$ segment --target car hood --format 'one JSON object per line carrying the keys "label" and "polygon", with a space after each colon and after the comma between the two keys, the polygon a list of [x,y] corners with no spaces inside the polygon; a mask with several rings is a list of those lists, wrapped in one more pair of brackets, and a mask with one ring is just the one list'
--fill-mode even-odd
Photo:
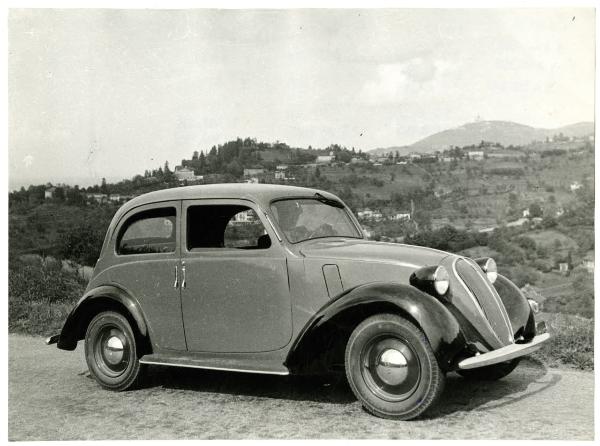
{"label": "car hood", "polygon": [[417,268],[424,266],[437,265],[445,258],[453,254],[419,246],[380,242],[357,239],[321,239],[306,242],[301,246],[300,251],[305,257],[314,258],[371,261],[410,266]]}

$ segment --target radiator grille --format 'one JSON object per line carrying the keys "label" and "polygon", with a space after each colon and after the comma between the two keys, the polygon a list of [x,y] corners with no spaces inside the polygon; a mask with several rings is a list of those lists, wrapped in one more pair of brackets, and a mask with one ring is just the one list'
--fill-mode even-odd
{"label": "radiator grille", "polygon": [[478,265],[473,262],[463,259],[459,259],[456,264],[456,270],[458,274],[478,303],[493,330],[502,342],[513,342],[512,331],[509,319],[503,304],[499,296]]}

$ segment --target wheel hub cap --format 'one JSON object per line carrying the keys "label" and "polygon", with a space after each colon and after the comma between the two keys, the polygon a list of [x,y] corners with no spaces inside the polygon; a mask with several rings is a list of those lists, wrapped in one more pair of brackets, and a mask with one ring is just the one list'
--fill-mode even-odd
{"label": "wheel hub cap", "polygon": [[408,377],[408,362],[405,356],[398,350],[391,348],[383,351],[377,360],[376,371],[382,381],[390,385],[397,385],[403,382]]}
{"label": "wheel hub cap", "polygon": [[119,364],[123,359],[124,351],[124,347],[123,343],[119,337],[115,336],[111,336],[106,342],[104,346],[104,356],[107,362],[114,365]]}

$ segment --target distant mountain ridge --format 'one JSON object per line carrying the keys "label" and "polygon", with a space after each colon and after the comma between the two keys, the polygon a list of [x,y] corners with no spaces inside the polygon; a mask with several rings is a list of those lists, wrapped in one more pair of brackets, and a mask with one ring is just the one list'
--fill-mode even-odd
{"label": "distant mountain ridge", "polygon": [[478,121],[442,131],[429,136],[407,146],[396,146],[374,149],[368,152],[374,154],[383,154],[398,151],[401,156],[411,152],[426,152],[444,149],[451,145],[459,147],[478,144],[482,141],[497,142],[505,146],[514,145],[526,145],[536,140],[540,141],[561,133],[565,136],[581,137],[594,134],[594,122],[580,122],[553,129],[537,128],[509,121]]}

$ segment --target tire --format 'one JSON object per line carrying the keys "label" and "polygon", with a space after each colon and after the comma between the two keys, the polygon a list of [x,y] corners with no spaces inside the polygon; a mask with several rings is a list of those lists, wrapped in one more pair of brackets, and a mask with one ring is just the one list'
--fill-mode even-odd
{"label": "tire", "polygon": [[392,314],[379,314],[367,318],[355,328],[350,337],[345,350],[345,363],[346,375],[351,389],[367,411],[378,417],[400,420],[409,420],[419,416],[436,403],[443,391],[445,380],[445,376],[424,333],[415,325],[402,317]]}
{"label": "tire", "polygon": [[498,380],[508,375],[516,368],[519,363],[521,358],[518,358],[511,361],[473,369],[457,370],[457,373],[466,379],[481,381],[493,381]]}
{"label": "tire", "polygon": [[138,384],[143,370],[138,357],[138,348],[135,334],[129,322],[122,314],[110,311],[100,313],[94,317],[88,326],[85,339],[85,356],[90,373],[101,386],[109,390],[120,391],[131,388]]}

